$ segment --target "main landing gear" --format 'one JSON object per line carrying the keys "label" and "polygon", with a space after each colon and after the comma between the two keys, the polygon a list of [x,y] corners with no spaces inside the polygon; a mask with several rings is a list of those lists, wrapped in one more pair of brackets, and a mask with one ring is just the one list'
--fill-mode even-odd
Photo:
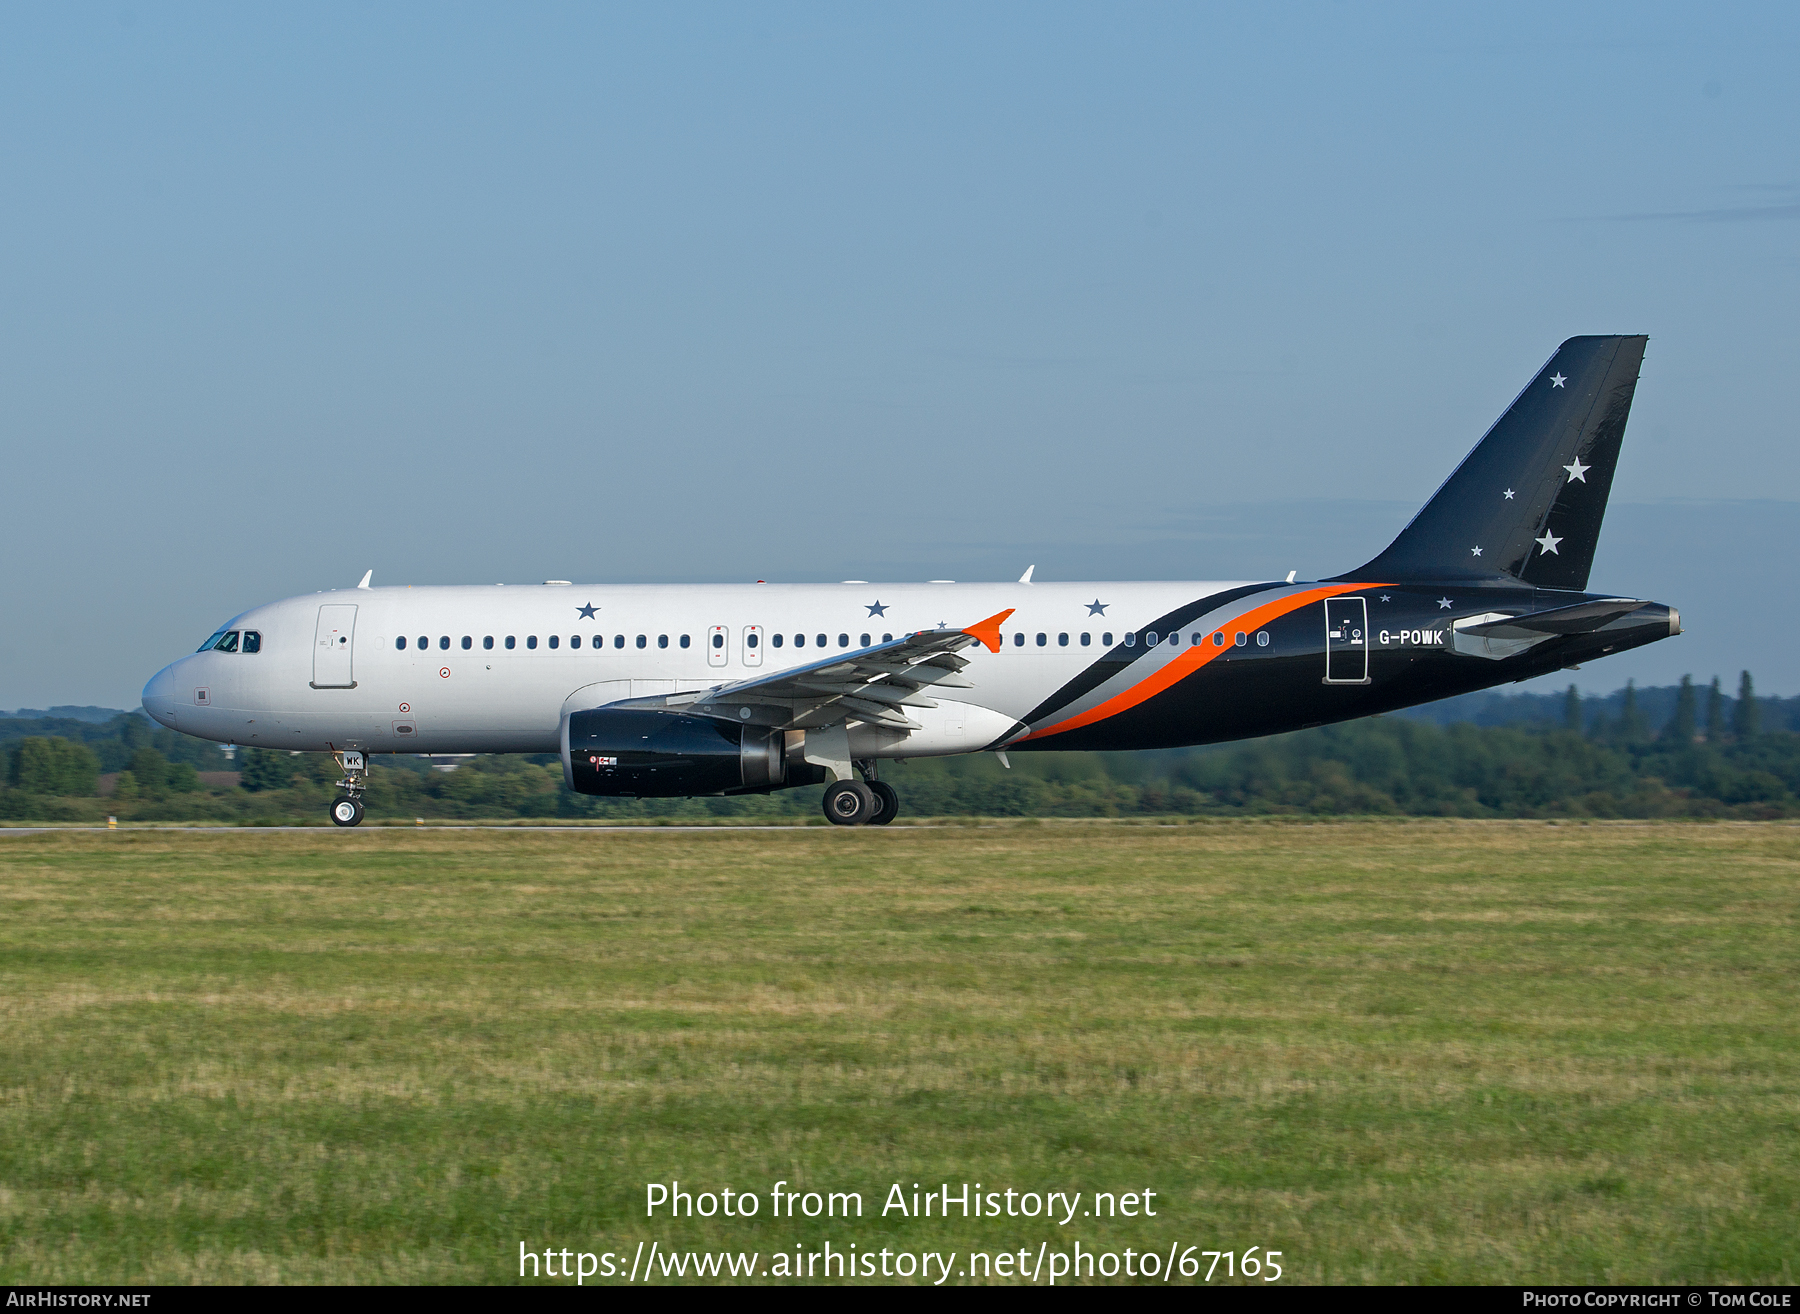
{"label": "main landing gear", "polygon": [[329,813],[331,821],[339,827],[352,827],[360,824],[365,812],[362,798],[367,782],[367,769],[365,755],[361,751],[348,750],[332,754],[345,777],[336,783],[343,792],[332,802]]}
{"label": "main landing gear", "polygon": [[898,815],[899,801],[896,791],[884,782],[875,779],[873,761],[856,763],[865,780],[839,780],[827,787],[823,799],[823,808],[826,818],[833,824],[842,826],[887,825]]}

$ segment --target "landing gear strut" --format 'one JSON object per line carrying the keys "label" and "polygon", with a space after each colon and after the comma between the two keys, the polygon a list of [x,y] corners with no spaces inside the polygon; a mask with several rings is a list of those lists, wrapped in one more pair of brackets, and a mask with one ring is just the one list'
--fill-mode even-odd
{"label": "landing gear strut", "polygon": [[342,827],[353,827],[360,823],[365,812],[362,798],[367,782],[367,769],[365,755],[361,751],[348,750],[333,753],[334,759],[344,773],[344,778],[337,782],[342,792],[332,803],[329,814],[333,824]]}
{"label": "landing gear strut", "polygon": [[899,803],[897,794],[892,787],[876,779],[874,760],[868,760],[855,763],[865,780],[838,780],[826,789],[822,807],[828,820],[836,826],[888,825],[898,815]]}

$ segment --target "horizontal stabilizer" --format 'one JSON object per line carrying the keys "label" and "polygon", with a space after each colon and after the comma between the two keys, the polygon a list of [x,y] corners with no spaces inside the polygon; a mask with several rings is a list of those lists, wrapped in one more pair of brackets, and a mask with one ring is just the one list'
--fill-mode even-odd
{"label": "horizontal stabilizer", "polygon": [[1646,605],[1642,600],[1618,598],[1597,600],[1467,627],[1462,632],[1472,635],[1496,638],[1536,638],[1590,633]]}

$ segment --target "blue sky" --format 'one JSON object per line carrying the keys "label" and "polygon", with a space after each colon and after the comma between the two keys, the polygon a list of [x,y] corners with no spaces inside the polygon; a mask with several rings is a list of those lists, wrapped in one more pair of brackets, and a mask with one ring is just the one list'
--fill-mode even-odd
{"label": "blue sky", "polygon": [[1800,637],[1785,569],[1800,530],[1800,446],[1792,440],[1800,296],[1800,11],[1790,6],[492,6],[215,6],[114,3],[0,9],[0,437],[8,498],[0,530],[0,706],[134,702],[145,678],[245,605],[354,581],[371,566],[381,582],[954,578],[1195,578],[1330,573],[1360,563],[1401,526],[1564,336],[1645,331],[1652,337],[1593,584],[1681,606],[1689,635],[1585,670],[1591,688],[1752,668],[1766,691],[1800,693]]}

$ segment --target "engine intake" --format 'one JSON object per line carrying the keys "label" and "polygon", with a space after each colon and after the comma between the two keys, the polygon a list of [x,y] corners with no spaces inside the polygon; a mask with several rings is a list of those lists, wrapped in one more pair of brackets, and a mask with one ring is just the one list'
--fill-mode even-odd
{"label": "engine intake", "polygon": [[590,795],[634,797],[674,797],[765,792],[791,786],[822,781],[825,768],[799,761],[788,764],[783,731],[739,724],[714,718],[653,709],[605,707],[571,713],[565,722],[562,751],[567,783],[574,791]]}

